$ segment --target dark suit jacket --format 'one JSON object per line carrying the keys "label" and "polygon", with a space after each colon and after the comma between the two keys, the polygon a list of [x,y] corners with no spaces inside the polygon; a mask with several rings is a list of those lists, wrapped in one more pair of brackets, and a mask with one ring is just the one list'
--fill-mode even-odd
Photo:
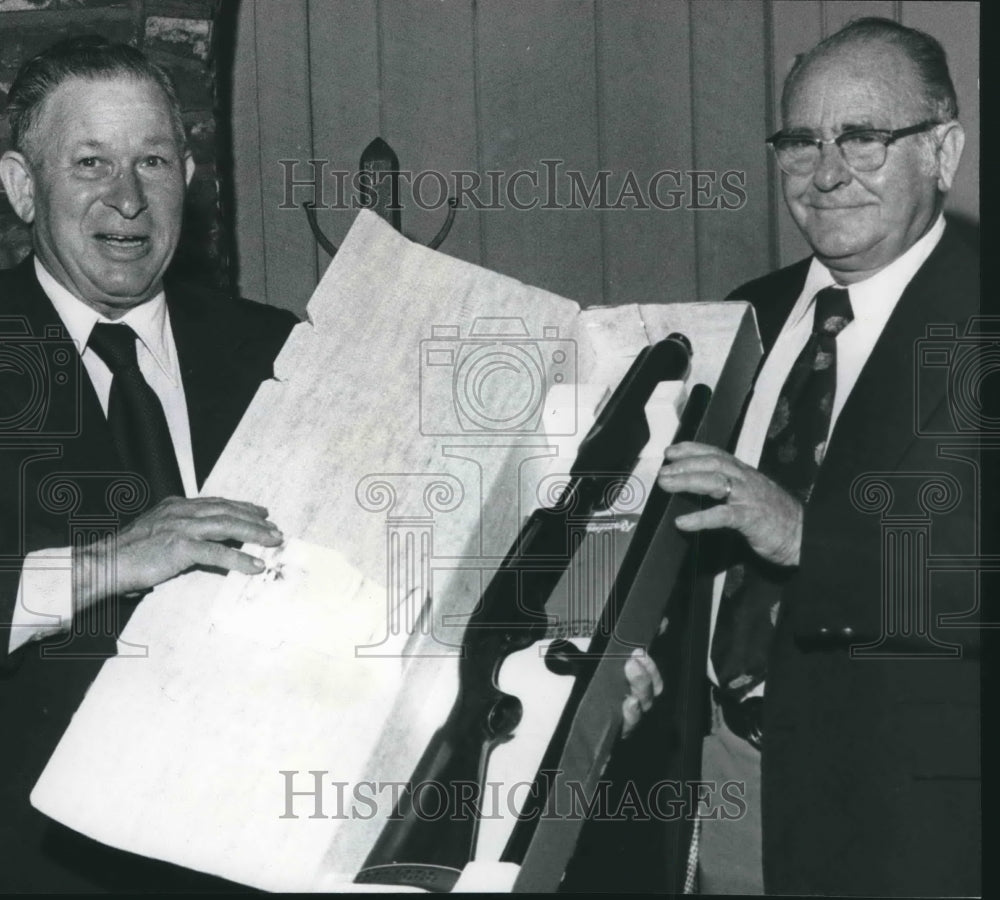
{"label": "dark suit jacket", "polygon": [[[960,396],[975,340],[964,339],[970,319],[979,312],[979,256],[947,229],[938,246],[908,285],[838,419],[805,516],[800,566],[786,585],[768,668],[762,770],[765,890],[776,893],[903,895],[976,894],[980,883],[979,649],[972,569],[931,575],[927,564],[975,554],[978,457],[975,435],[961,415],[972,395]],[[734,295],[754,303],[766,349],[770,348],[802,287],[807,265],[800,264],[742,287]],[[906,618],[926,608],[928,621]]]}
{"label": "dark suit jacket", "polygon": [[[978,447],[961,414],[975,407],[967,376],[976,340],[963,339],[970,319],[979,313],[979,256],[949,229],[905,290],[839,417],[805,514],[800,566],[787,583],[768,666],[762,763],[764,878],[767,892],[917,896],[979,893],[980,876],[979,649],[973,569],[930,575],[927,564],[946,556],[973,556],[977,540]],[[770,349],[802,286],[807,266],[801,264],[745,286],[734,294],[755,304],[765,348]]]}
{"label": "dark suit jacket", "polygon": [[[979,258],[950,228],[903,293],[836,423],[820,474],[805,513],[801,564],[786,584],[767,675],[762,763],[764,876],[766,893],[896,896],[977,894],[980,874],[979,658],[972,570],[928,575],[919,555],[971,557],[976,547],[976,449],[948,386],[969,390],[970,341],[961,342],[969,319],[979,310]],[[646,797],[663,785],[660,796],[688,801],[664,820],[588,823],[566,881],[568,889],[681,891],[696,804],[692,785],[700,779],[700,743],[709,725],[706,670],[712,578],[720,568],[721,533],[702,535],[692,577],[683,576],[669,606],[670,627],[651,649],[664,675],[665,693],[631,738],[617,747],[606,776]],[[754,304],[765,352],[769,352],[804,285],[809,259],[738,288],[730,297]],[[890,613],[918,609],[921,592],[930,598],[930,623],[907,622],[910,634],[902,633]],[[895,630],[879,649],[884,658],[852,656],[852,646],[876,642]],[[957,656],[927,656],[941,651],[924,633],[956,647]],[[944,325],[943,333],[927,343],[927,326]],[[946,624],[940,616],[970,613]],[[893,564],[889,555],[899,549],[904,558]]]}
{"label": "dark suit jacket", "polygon": [[[62,330],[58,315],[37,283],[31,258],[13,269],[0,272],[0,586],[0,625],[9,626],[24,553],[71,544],[75,535],[85,538],[128,523],[146,507],[141,495],[133,493],[134,477],[122,469],[96,394],[72,344]],[[185,884],[183,876],[146,867],[136,859],[75,838],[30,808],[28,795],[104,658],[114,653],[116,637],[134,605],[124,601],[79,618],[71,635],[27,645],[8,658],[8,631],[0,629],[0,703],[4,736],[0,744],[0,890],[69,890],[99,887],[156,887],[161,874],[165,885]],[[195,288],[167,283],[167,301],[187,401],[195,469],[199,485],[205,480],[261,382],[272,375],[272,362],[296,320],[289,312]]]}

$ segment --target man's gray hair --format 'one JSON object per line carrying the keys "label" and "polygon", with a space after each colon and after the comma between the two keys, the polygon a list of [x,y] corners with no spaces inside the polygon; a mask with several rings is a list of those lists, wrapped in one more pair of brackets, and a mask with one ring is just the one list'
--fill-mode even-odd
{"label": "man's gray hair", "polygon": [[163,90],[169,108],[172,128],[182,150],[187,146],[180,105],[174,85],[168,73],[138,49],[126,44],[112,42],[99,35],[84,35],[63,39],[22,64],[8,93],[6,109],[13,148],[31,158],[33,147],[33,132],[46,99],[63,82],[72,78],[92,79],[125,78],[151,81]]}
{"label": "man's gray hair", "polygon": [[797,58],[785,81],[781,101],[783,117],[786,112],[791,92],[804,69],[814,60],[842,47],[867,43],[880,43],[900,48],[913,63],[921,85],[923,98],[928,108],[928,119],[945,123],[958,117],[957,97],[948,67],[946,54],[940,42],[932,36],[920,30],[904,26],[892,20],[878,17],[867,17],[854,20]]}

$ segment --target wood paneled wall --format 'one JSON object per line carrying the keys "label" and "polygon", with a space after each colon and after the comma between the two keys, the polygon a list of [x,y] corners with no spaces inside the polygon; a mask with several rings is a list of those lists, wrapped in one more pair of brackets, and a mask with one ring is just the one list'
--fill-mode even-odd
{"label": "wood paneled wall", "polygon": [[[588,304],[718,299],[740,282],[804,255],[807,249],[783,209],[778,181],[763,138],[777,127],[780,84],[794,56],[856,15],[884,15],[931,32],[947,47],[968,137],[966,156],[949,207],[968,221],[978,222],[979,113],[978,4],[969,2],[758,0],[243,0],[239,15],[234,83],[234,123],[239,280],[244,295],[301,311],[329,259],[312,240],[302,209],[286,207],[287,171],[300,181],[313,176],[309,160],[323,160],[326,203],[336,200],[334,172],[355,172],[362,149],[379,134],[395,148],[404,170],[440,172],[451,185],[456,171],[481,177],[480,200],[490,201],[490,171],[504,190],[515,172],[537,173],[519,176],[515,200],[536,206],[517,210],[502,193],[498,209],[477,209],[466,201],[442,250]],[[605,171],[609,204],[618,198],[631,171],[647,210],[625,196],[621,209],[599,209],[576,194],[578,209],[544,208],[569,204],[571,170],[587,188]],[[403,231],[421,241],[430,240],[445,217],[445,207],[422,209],[403,186]],[[320,223],[334,242],[341,241],[355,214],[348,209],[320,209]],[[423,177],[423,205],[433,206],[440,192],[437,176]],[[658,197],[665,210],[651,205],[649,179],[661,171]],[[311,190],[295,188],[296,203],[311,198]]]}

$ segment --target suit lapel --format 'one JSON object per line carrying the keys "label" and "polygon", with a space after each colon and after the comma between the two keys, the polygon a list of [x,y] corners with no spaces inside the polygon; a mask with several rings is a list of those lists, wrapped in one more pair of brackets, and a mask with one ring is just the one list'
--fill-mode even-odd
{"label": "suit lapel", "polygon": [[[73,374],[65,388],[54,383],[45,383],[48,407],[41,437],[67,435],[70,440],[58,441],[66,464],[78,471],[120,469],[120,461],[100,402],[77,350],[73,344]],[[25,316],[32,337],[40,340],[40,349],[51,358],[52,345],[61,340],[72,344],[54,307],[38,282],[34,272],[33,256],[29,256],[11,272],[15,282],[5,307],[12,306],[16,315]]]}
{"label": "suit lapel", "polygon": [[168,288],[167,297],[171,325],[180,363],[189,421],[196,478],[199,488],[203,484],[232,431],[232,426],[225,412],[230,403],[232,384],[232,349],[226,340],[226,333],[213,318],[210,311],[186,295],[182,288]]}
{"label": "suit lapel", "polygon": [[814,489],[814,500],[837,485],[851,484],[855,476],[868,472],[891,470],[918,436],[918,424],[946,399],[946,378],[923,379],[920,385],[919,410],[917,404],[918,356],[916,350],[919,341],[926,337],[928,324],[956,322],[975,311],[956,308],[951,299],[970,295],[954,283],[961,250],[947,230],[940,242],[902,294],[839,416]]}
{"label": "suit lapel", "polygon": [[237,302],[197,287],[168,284],[166,293],[171,325],[178,353],[189,419],[196,478],[200,488],[208,476],[261,383],[273,374],[272,361],[285,336],[280,326],[265,326],[258,315],[252,315]]}
{"label": "suit lapel", "polygon": [[[795,303],[802,291],[812,258],[810,257],[776,273],[781,278],[773,278],[765,296],[753,305],[757,326],[764,352],[755,371],[750,389],[745,398],[726,447],[730,453],[734,453],[754,391],[754,386],[763,366]],[[726,300],[741,300],[746,299],[737,291],[728,296]]]}
{"label": "suit lapel", "polygon": [[765,353],[770,353],[790,313],[803,290],[811,259],[811,257],[789,271],[789,276],[783,284],[776,286],[774,301],[763,306],[759,311],[758,324]]}

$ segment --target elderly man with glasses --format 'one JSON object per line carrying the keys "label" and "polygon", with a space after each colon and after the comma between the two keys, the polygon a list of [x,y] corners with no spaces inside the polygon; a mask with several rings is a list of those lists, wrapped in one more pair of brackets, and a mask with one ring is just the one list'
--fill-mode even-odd
{"label": "elderly man with glasses", "polygon": [[[745,285],[732,295],[754,304],[766,352],[731,453],[695,443],[672,447],[658,480],[664,489],[706,496],[706,509],[676,520],[681,530],[703,532],[701,562],[713,557],[712,601],[695,607],[688,626],[702,637],[698,702],[705,711],[700,773],[687,770],[685,778],[740,787],[743,804],[715,802],[721,791],[704,791],[691,840],[674,838],[673,889],[692,888],[697,873],[702,892],[858,895],[974,895],[980,892],[979,679],[975,578],[969,570],[927,575],[927,557],[969,555],[976,548],[976,441],[962,439],[948,380],[979,304],[979,258],[943,219],[942,208],[962,154],[964,135],[944,52],[935,38],[887,20],[862,18],[827,38],[797,61],[783,88],[781,131],[770,138],[789,211],[814,252],[809,259]],[[633,693],[625,702],[626,727],[632,727],[665,684],[648,656],[626,665]]]}

